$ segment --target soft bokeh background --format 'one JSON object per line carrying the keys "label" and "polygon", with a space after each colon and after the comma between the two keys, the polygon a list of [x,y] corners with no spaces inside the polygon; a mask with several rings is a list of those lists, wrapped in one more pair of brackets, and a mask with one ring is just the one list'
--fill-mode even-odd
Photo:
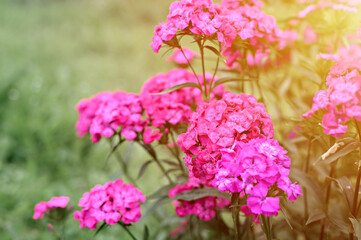
{"label": "soft bokeh background", "polygon": [[[151,76],[172,66],[164,64],[163,55],[153,53],[150,47],[154,26],[165,19],[171,0],[41,0],[0,0],[0,233],[1,239],[51,239],[52,235],[45,222],[32,220],[34,205],[41,201],[48,201],[51,196],[65,195],[71,197],[71,204],[77,205],[78,201],[84,192],[88,191],[96,184],[102,184],[121,176],[119,165],[113,157],[106,163],[109,147],[106,141],[93,145],[88,138],[78,139],[74,127],[77,117],[75,107],[79,99],[89,97],[100,91],[121,89],[125,91],[139,92],[143,82]],[[90,239],[94,232],[86,229],[79,229],[77,223],[71,217],[66,223],[67,239]],[[156,176],[151,177],[154,170],[151,165],[143,177],[148,180],[143,182],[141,188],[147,195],[153,191],[149,186],[159,185],[161,180]],[[119,226],[115,226],[98,235],[96,239],[128,239]],[[138,156],[144,154],[141,150],[136,149],[132,151],[130,169],[138,167],[145,160]],[[144,224],[159,223],[156,219],[148,218],[139,224],[139,229],[134,234],[141,236]]]}

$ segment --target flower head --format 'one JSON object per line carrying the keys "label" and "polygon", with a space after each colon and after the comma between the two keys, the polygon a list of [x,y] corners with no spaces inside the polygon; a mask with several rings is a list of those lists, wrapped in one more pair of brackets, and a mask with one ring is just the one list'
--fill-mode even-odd
{"label": "flower head", "polygon": [[79,206],[82,207],[81,211],[74,211],[74,219],[80,221],[80,228],[87,227],[91,229],[95,229],[98,222],[104,221],[109,225],[115,224],[121,219],[126,225],[132,222],[136,222],[141,218],[140,202],[145,202],[145,196],[131,184],[126,184],[121,180],[119,179],[113,182],[109,182],[104,185],[97,185],[89,192],[85,193],[79,202]]}
{"label": "flower head", "polygon": [[191,178],[193,177],[204,183],[210,183],[216,174],[216,166],[217,162],[221,157],[221,149],[231,147],[235,141],[242,141],[247,142],[254,138],[273,138],[273,126],[272,121],[269,115],[266,111],[262,103],[258,103],[255,97],[245,94],[235,95],[227,91],[220,100],[213,100],[201,104],[193,115],[191,120],[191,124],[186,133],[179,135],[178,139],[178,143],[182,151],[186,153],[185,162],[189,169]]}
{"label": "flower head", "polygon": [[43,218],[45,214],[53,209],[60,208],[66,208],[67,205],[70,199],[68,198],[70,197],[60,196],[58,197],[52,197],[48,202],[44,201],[41,202],[35,205],[33,219],[39,219]]}
{"label": "flower head", "polygon": [[142,119],[142,112],[143,110],[140,102],[139,95],[117,91],[113,93],[109,92],[100,93],[91,98],[80,101],[77,107],[79,114],[79,118],[76,127],[79,136],[84,136],[88,131],[91,135],[91,140],[94,142],[98,142],[103,137],[111,137],[119,130],[120,135],[124,136],[126,140],[132,140],[137,137],[137,133],[143,130],[147,123],[146,121]]}

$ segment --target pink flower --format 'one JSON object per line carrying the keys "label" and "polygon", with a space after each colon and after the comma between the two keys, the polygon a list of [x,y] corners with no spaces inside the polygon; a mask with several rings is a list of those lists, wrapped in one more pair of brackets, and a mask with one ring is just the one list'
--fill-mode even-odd
{"label": "pink flower", "polygon": [[279,206],[278,204],[279,200],[277,197],[268,197],[268,191],[276,184],[289,195],[289,200],[296,200],[301,193],[300,187],[296,184],[292,184],[288,177],[290,166],[290,159],[284,154],[288,153],[278,144],[277,140],[271,139],[254,138],[247,142],[235,141],[232,147],[224,148],[220,150],[222,155],[220,160],[217,163],[216,174],[212,184],[221,191],[228,191],[232,193],[236,193],[247,194],[247,206],[254,216],[261,214],[268,216],[278,214]]}
{"label": "pink flower", "polygon": [[312,117],[315,112],[319,110],[327,111],[323,116],[322,123],[323,128],[326,135],[331,135],[337,138],[342,136],[347,131],[347,127],[346,123],[349,119],[353,118],[357,120],[361,120],[361,116],[360,112],[361,108],[361,76],[359,72],[361,69],[361,47],[358,45],[352,44],[347,48],[339,48],[339,57],[334,59],[336,63],[331,69],[326,79],[326,84],[328,88],[325,90],[321,90],[314,95],[312,109],[303,115],[303,117]]}
{"label": "pink flower", "polygon": [[148,128],[144,131],[143,135],[143,139],[144,143],[149,144],[153,142],[155,140],[160,140],[162,136],[163,135],[159,133],[159,129],[156,129],[153,133],[153,129],[152,128]]}
{"label": "pink flower", "polygon": [[142,120],[142,113],[143,109],[140,102],[139,96],[135,94],[118,91],[113,93],[107,92],[100,93],[89,99],[80,101],[77,107],[79,113],[79,117],[76,128],[80,137],[89,132],[91,135],[91,140],[94,142],[98,142],[102,136],[108,138],[116,134],[119,128],[121,128],[119,134],[129,141],[135,139],[137,135],[137,133],[143,130],[147,123],[145,120]]}
{"label": "pink flower", "polygon": [[185,161],[191,178],[195,178],[204,183],[211,183],[216,173],[216,166],[217,162],[221,157],[221,149],[231,147],[235,141],[242,141],[247,142],[256,137],[265,138],[273,138],[273,124],[262,103],[257,103],[256,98],[246,94],[235,95],[227,91],[221,100],[213,100],[200,104],[196,111],[193,115],[188,129],[186,133],[179,135],[178,139],[178,143],[182,151],[187,154]]}
{"label": "pink flower", "polygon": [[[192,201],[178,200],[172,201],[175,208],[176,213],[181,217],[185,217],[186,215],[190,215],[194,214],[198,216],[202,221],[208,221],[215,217],[215,209],[219,209],[224,207],[230,204],[230,201],[227,199],[216,197],[204,197]],[[169,192],[169,197],[174,197],[180,193],[188,191],[194,189],[201,188],[201,186],[196,179],[192,178],[187,183],[183,184],[179,184],[173,188]]]}
{"label": "pink flower", "polygon": [[[201,91],[196,88],[182,88],[178,90],[159,95],[155,95],[151,93],[159,93],[174,86],[188,82],[197,83],[197,80],[194,74],[182,68],[172,70],[166,73],[161,73],[154,76],[145,83],[141,92],[140,97],[142,105],[149,120],[149,123],[154,127],[159,128],[163,131],[164,129],[176,126],[183,123],[188,123],[193,112],[192,110],[198,103],[202,101]],[[211,96],[212,99],[221,97],[224,91],[224,86],[220,85],[213,92]],[[206,81],[211,81],[212,75],[206,72]],[[201,82],[203,78],[202,75],[197,75]]]}
{"label": "pink flower", "polygon": [[268,188],[262,184],[257,184],[252,190],[252,194],[247,199],[247,205],[250,210],[251,210],[252,214],[257,215],[261,214],[266,216],[270,216],[272,215],[277,216],[280,209],[279,204],[279,198],[275,197],[267,197],[267,194]]}
{"label": "pink flower", "polygon": [[43,218],[45,214],[53,209],[58,208],[66,208],[67,205],[69,201],[69,197],[60,196],[58,197],[53,197],[47,202],[43,201],[35,205],[33,219],[39,219]]}
{"label": "pink flower", "polygon": [[79,206],[82,207],[81,211],[74,211],[74,219],[79,220],[80,228],[87,227],[91,229],[96,229],[97,223],[103,221],[110,225],[115,224],[121,219],[126,225],[132,222],[136,222],[141,218],[140,203],[138,202],[145,202],[145,196],[131,184],[126,184],[121,180],[119,179],[113,182],[109,182],[104,185],[97,185],[89,192],[85,193],[79,202]]}

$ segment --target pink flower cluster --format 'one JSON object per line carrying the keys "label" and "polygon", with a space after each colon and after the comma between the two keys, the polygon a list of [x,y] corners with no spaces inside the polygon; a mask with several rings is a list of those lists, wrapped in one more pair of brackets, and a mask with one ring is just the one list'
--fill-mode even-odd
{"label": "pink flower cluster", "polygon": [[43,201],[35,205],[33,219],[39,219],[43,218],[46,213],[52,209],[59,208],[66,208],[67,205],[70,199],[68,198],[70,197],[60,196],[58,197],[53,197],[47,202]]}
{"label": "pink flower cluster", "polygon": [[96,229],[97,223],[103,221],[110,225],[115,224],[120,220],[127,224],[138,221],[141,216],[140,202],[145,202],[145,197],[140,190],[136,189],[132,184],[126,184],[121,180],[119,179],[113,182],[109,182],[104,185],[96,185],[90,192],[86,192],[80,200],[79,205],[83,209],[80,211],[74,211],[74,219],[80,221],[80,228],[87,227],[91,229]]}
{"label": "pink flower cluster", "polygon": [[275,197],[275,190],[272,186],[276,186],[288,194],[288,199],[292,201],[296,199],[301,193],[301,188],[297,185],[292,183],[288,177],[291,163],[289,158],[285,154],[288,152],[279,145],[277,140],[269,139],[254,138],[248,142],[236,141],[231,148],[225,148],[220,150],[222,157],[217,163],[217,172],[213,181],[213,186],[218,188],[221,192],[228,191],[234,193],[241,193],[247,196],[247,206],[251,213],[255,215],[262,214],[268,216],[273,215],[277,215],[280,209],[279,204],[279,198]]}
{"label": "pink flower cluster", "polygon": [[277,34],[278,29],[274,18],[265,14],[260,11],[261,3],[258,1],[242,1],[243,5],[232,0],[226,0],[222,1],[222,5],[214,4],[212,0],[183,0],[174,2],[170,5],[170,11],[166,23],[162,23],[155,27],[153,39],[151,46],[154,52],[158,52],[164,42],[172,45],[171,41],[179,30],[191,35],[201,35],[216,39],[223,43],[223,47],[230,47],[238,36],[243,40],[257,38],[264,38],[270,42]]}
{"label": "pink flower cluster", "polygon": [[319,110],[324,110],[327,112],[323,115],[322,124],[325,134],[335,137],[341,137],[347,130],[346,122],[351,118],[361,121],[361,52],[361,47],[358,45],[350,45],[350,49],[344,48],[339,49],[339,59],[335,58],[334,60],[338,60],[334,66],[332,67],[326,80],[327,90],[321,90],[316,93],[313,99],[312,109],[303,115],[303,117],[310,117]]}
{"label": "pink flower cluster", "polygon": [[[199,89],[187,87],[169,93],[158,95],[152,95],[152,93],[158,93],[176,85],[188,82],[198,83],[194,74],[184,69],[175,69],[165,73],[159,74],[153,77],[145,83],[141,92],[140,96],[143,107],[144,108],[150,123],[153,127],[160,128],[166,128],[170,126],[174,126],[181,123],[189,123],[189,120],[193,112],[191,108],[195,108],[198,103],[202,101],[201,91]],[[221,97],[224,91],[224,86],[217,86],[212,93],[211,98]],[[206,81],[210,81],[212,78],[212,74],[206,73]],[[201,82],[204,76],[197,75]]]}
{"label": "pink flower cluster", "polygon": [[[201,220],[208,221],[215,217],[215,209],[220,209],[230,204],[230,202],[228,199],[217,197],[210,196],[190,201],[180,200],[176,200],[172,202],[175,208],[176,213],[181,217],[185,217],[186,215],[190,215],[194,214],[198,216]],[[190,181],[182,185],[178,184],[176,187],[172,188],[169,192],[169,196],[170,198],[174,197],[180,193],[192,190],[193,189],[201,188],[200,184],[195,181],[190,179]]]}
{"label": "pink flower cluster", "polygon": [[79,118],[76,127],[79,136],[81,137],[90,132],[92,142],[98,142],[102,137],[111,137],[121,128],[120,133],[127,140],[132,140],[136,138],[137,132],[141,132],[148,123],[142,119],[142,108],[139,96],[135,94],[118,91],[113,93],[109,92],[103,92],[89,99],[81,100],[78,104],[77,109],[79,113]]}
{"label": "pink flower cluster", "polygon": [[233,46],[229,46],[223,50],[222,55],[227,56],[226,65],[230,68],[237,68],[241,69],[241,59],[246,57],[247,64],[250,66],[258,66],[267,59],[268,66],[270,63],[270,56],[271,52],[268,45],[273,45],[281,55],[275,60],[278,65],[282,62],[289,60],[289,53],[288,49],[297,39],[297,32],[290,30],[281,31],[273,17],[268,15],[261,11],[262,4],[254,4],[255,6],[244,4],[240,4],[239,0],[237,5],[234,3],[238,1],[228,0],[224,0],[222,3],[222,7],[227,10],[228,14],[233,14],[242,18],[247,19],[248,25],[248,32],[247,37],[241,37],[242,41],[247,39],[249,45],[256,50],[254,53],[248,52],[243,54],[240,49]]}
{"label": "pink flower cluster", "polygon": [[186,153],[185,162],[189,170],[189,174],[190,178],[196,178],[201,182],[207,184],[211,183],[217,171],[216,165],[221,156],[221,149],[233,146],[235,141],[242,141],[247,142],[254,138],[273,138],[273,126],[271,118],[265,109],[262,103],[257,103],[256,97],[246,94],[236,95],[227,91],[221,100],[211,100],[200,105],[192,116],[191,123],[186,133],[179,135],[178,139],[178,143],[182,151]]}
{"label": "pink flower cluster", "polygon": [[175,50],[172,55],[167,58],[167,61],[174,61],[176,64],[182,66],[180,67],[184,67],[188,66],[188,61],[191,63],[193,59],[199,57],[198,55],[191,50],[187,48],[184,47],[182,48],[183,52],[179,49],[175,49]]}

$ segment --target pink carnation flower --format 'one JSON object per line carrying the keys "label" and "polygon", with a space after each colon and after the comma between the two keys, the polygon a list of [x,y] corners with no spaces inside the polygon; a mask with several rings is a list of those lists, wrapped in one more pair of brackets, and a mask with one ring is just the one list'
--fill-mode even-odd
{"label": "pink carnation flower", "polygon": [[288,177],[290,169],[290,159],[284,154],[288,153],[278,144],[277,140],[269,139],[254,138],[248,142],[236,141],[231,148],[225,148],[220,150],[222,155],[220,160],[217,163],[216,175],[212,183],[214,187],[216,187],[221,191],[228,191],[234,193],[245,193],[247,198],[247,208],[255,215],[262,214],[267,216],[272,215],[277,215],[279,208],[279,198],[269,196],[272,192],[268,193],[271,188],[277,183],[279,188],[287,193],[291,201],[295,200],[301,194],[301,190],[299,186],[291,183]]}
{"label": "pink carnation flower", "polygon": [[185,162],[189,169],[190,178],[195,178],[204,183],[210,183],[217,172],[216,167],[217,162],[221,157],[221,153],[220,149],[231,147],[235,141],[242,141],[247,142],[256,137],[265,138],[273,138],[273,126],[272,121],[269,115],[266,111],[262,103],[258,103],[255,97],[245,94],[235,95],[227,91],[221,100],[213,100],[201,104],[193,115],[191,120],[191,124],[186,133],[179,135],[178,139],[178,143],[182,151],[186,153]]}
{"label": "pink carnation flower", "polygon": [[119,179],[113,182],[109,182],[104,185],[97,185],[89,192],[84,193],[83,197],[79,200],[79,206],[82,207],[81,211],[74,211],[74,219],[80,221],[80,228],[87,227],[91,229],[96,229],[97,223],[103,221],[110,225],[115,224],[120,220],[127,224],[138,221],[141,217],[140,202],[145,202],[145,196],[131,184],[126,184],[121,180]]}
{"label": "pink carnation flower", "polygon": [[91,140],[94,142],[98,142],[102,136],[107,138],[113,136],[121,127],[120,135],[124,136],[126,140],[132,140],[136,138],[138,132],[143,130],[147,123],[146,121],[142,120],[142,112],[143,110],[140,101],[139,96],[135,94],[118,91],[113,93],[109,92],[103,92],[91,98],[80,101],[77,107],[79,113],[79,117],[76,128],[80,137],[89,132],[91,135]]}
{"label": "pink carnation flower", "polygon": [[320,90],[314,96],[311,110],[303,115],[303,117],[312,117],[315,112],[321,110],[326,110],[321,123],[324,129],[325,135],[330,135],[337,138],[342,136],[347,130],[347,122],[351,117],[361,122],[361,75],[359,71],[361,70],[361,48],[359,45],[351,44],[349,49],[345,48],[341,48],[339,51],[339,57],[335,65],[332,67],[326,80],[327,90]]}
{"label": "pink carnation flower", "polygon": [[[184,69],[175,69],[165,73],[161,73],[148,80],[144,85],[140,95],[141,101],[151,125],[151,126],[162,129],[171,127],[183,123],[188,123],[193,112],[192,110],[198,103],[202,101],[201,91],[198,89],[189,87],[159,95],[154,95],[151,93],[159,93],[173,86],[188,82],[198,83],[194,74]],[[224,86],[220,85],[212,92],[211,98],[221,97],[224,91]],[[210,81],[212,78],[212,74],[206,73],[206,81]],[[198,75],[200,82],[203,78],[203,75]]]}
{"label": "pink carnation flower", "polygon": [[60,196],[58,197],[53,197],[47,202],[43,201],[35,205],[33,219],[39,219],[43,218],[46,213],[52,209],[59,208],[66,208],[67,205],[70,199],[68,198],[70,197]]}
{"label": "pink carnation flower", "polygon": [[[205,197],[190,201],[181,200],[177,200],[173,201],[173,205],[174,205],[176,213],[181,217],[185,217],[186,215],[190,215],[194,214],[198,216],[202,221],[208,221],[215,217],[215,209],[219,209],[224,207],[230,204],[230,201],[227,199],[216,197]],[[179,184],[175,187],[169,191],[169,197],[171,198],[176,196],[177,194],[201,187],[201,186],[196,179],[190,179],[190,181],[184,184]]]}

